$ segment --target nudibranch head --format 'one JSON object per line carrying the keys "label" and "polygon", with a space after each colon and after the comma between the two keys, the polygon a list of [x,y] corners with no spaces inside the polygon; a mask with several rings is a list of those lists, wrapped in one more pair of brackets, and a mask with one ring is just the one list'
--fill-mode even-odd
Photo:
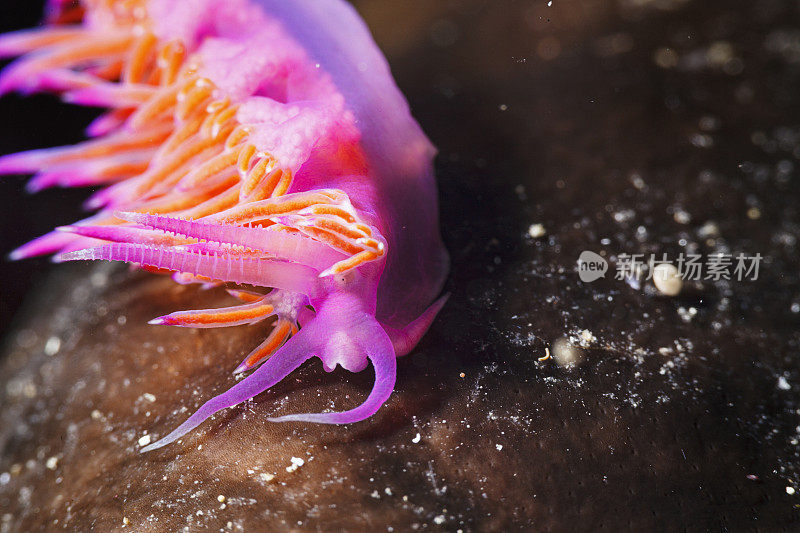
{"label": "nudibranch head", "polygon": [[80,0],[50,0],[46,27],[0,36],[0,57],[21,56],[0,75],[0,93],[54,91],[71,103],[109,108],[88,127],[89,140],[74,146],[31,151],[0,157],[0,173],[34,173],[27,187],[31,192],[50,187],[99,186],[85,204],[97,214],[28,243],[11,254],[14,259],[53,253],[58,260],[107,260],[128,262],[156,272],[171,272],[178,283],[245,284],[268,289],[262,293],[235,287],[228,292],[240,302],[227,308],[183,311],[156,318],[151,324],[203,328],[268,323],[271,329],[264,342],[246,356],[234,373],[253,372],[226,392],[212,399],[173,432],[142,450],[148,451],[177,440],[217,411],[246,400],[274,385],[310,358],[319,357],[326,371],[340,366],[355,373],[373,365],[376,383],[364,404],[345,412],[290,415],[269,420],[342,424],[363,420],[377,411],[393,391],[397,357],[412,350],[445,302],[433,301],[447,273],[447,255],[439,238],[436,195],[431,163],[435,150],[412,118],[384,60],[355,11],[342,0]]}

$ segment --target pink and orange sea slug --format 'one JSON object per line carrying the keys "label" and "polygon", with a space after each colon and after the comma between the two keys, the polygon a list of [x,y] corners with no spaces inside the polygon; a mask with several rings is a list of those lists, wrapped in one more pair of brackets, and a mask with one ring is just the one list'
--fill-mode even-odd
{"label": "pink and orange sea slug", "polygon": [[408,105],[393,81],[387,64],[355,10],[342,0],[49,0],[46,26],[0,36],[0,56],[21,56],[0,75],[0,92],[55,91],[68,102],[110,108],[87,128],[90,140],[74,146],[30,151],[0,158],[0,173],[35,173],[27,187],[32,191],[55,186],[101,186],[86,202],[95,215],[28,243],[11,254],[16,259],[51,253],[61,260],[109,260],[130,262],[155,271],[170,271],[179,282],[247,284],[272,289],[266,295],[240,288],[230,291],[242,304],[227,308],[177,312],[154,320],[155,324],[208,328],[270,321],[272,329],[264,342],[249,354],[234,372],[254,371],[223,394],[212,398],[173,432],[143,450],[159,448],[178,439],[218,411],[251,398],[275,384],[315,355],[329,372],[339,365],[352,372],[363,371],[371,360],[376,384],[364,403],[349,411],[289,415],[269,420],[343,424],[362,420],[374,414],[393,392],[397,358],[413,349],[445,301],[437,298],[449,266],[439,233],[437,200],[432,165],[435,150],[409,112]]}

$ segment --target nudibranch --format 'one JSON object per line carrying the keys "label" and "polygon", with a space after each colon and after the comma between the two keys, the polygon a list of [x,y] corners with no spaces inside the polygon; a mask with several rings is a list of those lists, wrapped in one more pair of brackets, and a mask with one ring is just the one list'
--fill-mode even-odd
{"label": "nudibranch", "polygon": [[[354,9],[343,0],[49,0],[45,26],[0,36],[0,56],[18,58],[0,74],[0,93],[55,91],[67,102],[109,109],[87,127],[88,140],[74,146],[29,151],[0,157],[0,174],[34,173],[27,186],[31,192],[54,186],[98,186],[86,205],[95,215],[32,241],[10,254],[15,259],[54,253],[57,260],[120,260],[157,272],[169,272],[180,283],[226,284],[239,304],[233,307],[178,312],[152,320],[154,324],[207,328],[266,322],[273,329],[234,371],[251,373],[227,391],[213,398],[171,433],[142,450],[153,450],[177,440],[216,412],[244,401],[273,386],[312,357],[319,357],[328,372],[339,366],[356,373],[372,363],[376,381],[364,404],[347,411],[287,415],[269,420],[341,424],[360,421],[374,414],[393,392],[397,359],[417,344],[446,300],[438,297],[449,265],[439,231],[437,198],[432,166],[435,150],[414,119],[370,33]],[[241,286],[265,287],[265,294]]]}

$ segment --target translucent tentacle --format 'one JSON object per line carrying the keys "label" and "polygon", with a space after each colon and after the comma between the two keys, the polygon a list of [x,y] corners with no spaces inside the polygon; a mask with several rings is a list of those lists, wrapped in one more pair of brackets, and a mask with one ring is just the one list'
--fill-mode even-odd
{"label": "translucent tentacle", "polygon": [[188,243],[185,239],[157,231],[147,229],[142,227],[113,225],[97,226],[82,226],[70,225],[56,228],[56,231],[65,232],[106,241],[133,244],[158,245],[173,246]]}
{"label": "translucent tentacle", "polygon": [[124,220],[190,238],[242,246],[308,265],[321,270],[342,259],[342,254],[322,244],[302,236],[261,227],[257,228],[195,222],[176,218],[152,215],[141,213],[121,212],[116,215]]}
{"label": "translucent tentacle", "polygon": [[304,330],[290,339],[269,359],[249,376],[224,393],[208,401],[186,421],[165,437],[150,445],[145,447],[140,451],[145,452],[160,448],[177,440],[199,425],[215,413],[221,410],[238,404],[255,396],[271,387],[283,379],[315,354],[311,336]]}
{"label": "translucent tentacle", "polygon": [[347,424],[363,420],[371,416],[386,402],[393,391],[396,379],[396,356],[388,335],[379,328],[374,328],[377,330],[371,343],[366,343],[362,346],[373,365],[375,372],[375,382],[372,390],[365,402],[353,409],[342,412],[294,414],[267,418],[272,422],[286,422],[293,421],[332,424]]}
{"label": "translucent tentacle", "polygon": [[[52,231],[25,244],[16,249],[9,254],[9,259],[14,260],[18,260],[56,253],[73,243],[79,238],[75,235],[61,231]],[[81,225],[100,224],[108,219],[108,214],[104,212],[100,212],[95,215],[81,221],[72,226]]]}
{"label": "translucent tentacle", "polygon": [[261,286],[281,288],[308,295],[316,294],[318,290],[316,271],[303,265],[260,258],[255,259],[234,254],[203,253],[190,250],[183,246],[171,247],[116,243],[108,245],[62,254],[62,260],[106,260],[121,261],[193,274],[205,277],[211,280],[221,280],[237,283],[247,283]]}

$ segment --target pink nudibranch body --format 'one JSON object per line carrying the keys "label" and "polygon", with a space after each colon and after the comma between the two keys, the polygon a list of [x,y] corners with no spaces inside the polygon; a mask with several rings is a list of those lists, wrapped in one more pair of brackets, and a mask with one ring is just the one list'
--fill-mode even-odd
{"label": "pink nudibranch body", "polygon": [[0,91],[56,91],[70,102],[111,108],[88,127],[89,140],[76,146],[31,151],[0,158],[0,173],[36,173],[28,185],[31,191],[54,186],[103,186],[86,202],[96,215],[38,239],[11,253],[14,259],[56,252],[61,260],[101,259],[130,262],[156,271],[170,271],[178,282],[249,284],[272,289],[267,295],[237,288],[228,291],[242,303],[228,308],[178,312],[152,320],[153,324],[216,328],[272,320],[272,332],[234,371],[254,371],[230,389],[206,403],[177,429],[142,450],[160,448],[186,434],[217,411],[249,399],[277,383],[310,358],[317,356],[329,372],[338,365],[357,373],[373,362],[376,384],[364,403],[350,411],[289,415],[269,420],[349,424],[370,417],[389,398],[395,383],[396,358],[412,350],[443,305],[444,298],[435,301],[448,270],[448,258],[439,234],[437,198],[432,166],[435,150],[414,119],[382,56],[356,11],[342,0],[85,0],[78,2],[50,0],[47,27],[0,36],[0,56],[21,56],[0,75]]}

